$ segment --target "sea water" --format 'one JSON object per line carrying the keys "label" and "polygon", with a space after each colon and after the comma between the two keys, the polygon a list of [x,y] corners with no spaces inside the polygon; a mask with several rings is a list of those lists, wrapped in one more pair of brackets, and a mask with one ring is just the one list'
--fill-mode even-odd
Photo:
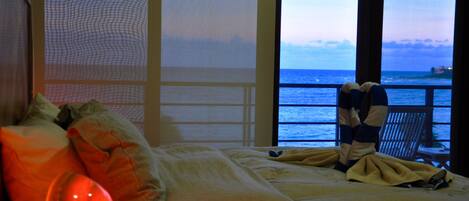
{"label": "sea water", "polygon": [[[353,82],[355,79],[355,71],[341,70],[326,70],[282,69],[280,73],[280,83],[313,84],[342,84],[346,82]],[[280,104],[303,104],[336,105],[336,88],[280,88],[279,101]],[[336,129],[335,124],[329,124],[279,124],[279,140],[335,140],[336,136]],[[279,109],[279,122],[336,122],[336,108],[332,106],[326,107],[299,107],[281,106]],[[439,78],[432,76],[430,72],[394,71],[383,71],[381,83],[385,85],[436,85],[451,86],[451,78]],[[387,89],[387,92],[390,105],[425,105],[425,90],[419,89]],[[451,90],[435,90],[434,95],[434,105],[451,106]],[[434,108],[434,112],[433,122],[446,123],[450,123],[450,108]],[[433,133],[436,139],[441,140],[449,140],[450,132],[450,125],[443,125],[439,124],[433,126]],[[281,141],[280,146],[333,146],[336,142],[296,142],[282,143]],[[449,146],[449,143],[443,141],[442,145]]]}

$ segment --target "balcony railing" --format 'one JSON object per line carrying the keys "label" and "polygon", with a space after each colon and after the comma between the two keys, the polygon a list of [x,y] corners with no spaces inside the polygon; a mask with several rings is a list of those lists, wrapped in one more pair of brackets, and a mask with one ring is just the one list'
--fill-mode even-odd
{"label": "balcony railing", "polygon": [[[128,117],[133,122],[143,131],[143,87],[146,82],[140,81],[62,81],[50,80],[46,82],[50,86],[48,89],[48,94],[52,100],[58,104],[76,102],[83,102],[90,98],[95,98]],[[253,116],[255,95],[255,83],[208,83],[186,82],[162,82],[161,87],[174,87],[167,92],[176,93],[179,88],[192,87],[198,87],[206,89],[223,89],[223,91],[215,91],[214,97],[224,97],[227,90],[241,90],[234,94],[237,98],[227,101],[223,99],[217,100],[207,97],[196,101],[194,100],[177,98],[176,100],[162,100],[161,107],[179,107],[183,106],[196,107],[240,107],[242,111],[242,117],[237,120],[189,120],[181,120],[175,119],[170,123],[176,125],[241,125],[242,136],[240,140],[235,140],[231,139],[223,141],[229,143],[239,142],[245,145],[252,145],[254,120]],[[299,89],[330,89],[332,93],[327,97],[327,101],[322,101],[322,103],[294,102],[284,103],[280,102],[279,107],[308,108],[332,108],[336,111],[331,113],[332,117],[327,113],[329,121],[309,121],[297,117],[301,114],[295,113],[297,121],[279,121],[279,126],[286,125],[334,125],[335,131],[330,131],[326,134],[336,135],[332,138],[326,138],[322,137],[314,138],[310,138],[298,136],[288,136],[295,139],[282,139],[280,134],[279,143],[289,143],[328,142],[337,145],[340,143],[339,133],[338,110],[337,111],[338,103],[337,99],[340,93],[341,84],[289,84],[283,83],[279,85],[281,90],[290,88]],[[425,146],[432,146],[436,142],[449,142],[449,139],[434,139],[433,134],[433,126],[444,125],[450,125],[449,121],[443,122],[434,118],[434,110],[438,108],[451,108],[450,104],[435,104],[435,90],[451,90],[451,86],[431,85],[382,85],[388,90],[417,90],[424,91],[424,101],[419,104],[399,104],[399,106],[418,107],[427,107],[429,112],[426,116],[425,134],[423,140]],[[140,90],[138,94],[137,98],[128,97],[116,103],[112,97],[119,97],[119,91],[113,91],[109,94],[102,94],[98,88],[106,86],[133,86]],[[55,89],[54,86],[61,86],[64,85],[71,85],[75,86],[86,87],[84,95],[77,95],[70,97],[62,93],[66,92],[71,93],[70,90]],[[301,133],[307,133],[312,131],[304,128]],[[331,97],[335,95],[335,101],[330,101]],[[310,97],[317,97],[317,94],[310,94]],[[187,91],[183,91],[179,94],[187,93]],[[74,90],[83,90],[81,87]],[[204,95],[193,92],[199,96]],[[303,99],[307,99],[307,97],[299,97]],[[280,99],[285,98],[280,95]],[[198,142],[189,140],[188,142]]]}
{"label": "balcony railing", "polygon": [[[338,111],[337,109],[338,105],[337,99],[340,93],[341,84],[288,84],[284,83],[279,85],[280,89],[292,88],[303,89],[330,89],[335,91],[336,99],[335,103],[319,104],[312,104],[280,103],[278,107],[292,107],[309,108],[314,107],[318,108],[325,107],[335,107],[335,121],[279,121],[279,126],[284,125],[335,125],[335,139],[285,139],[279,138],[279,143],[290,143],[301,142],[305,143],[310,142],[334,142],[337,146],[340,142],[339,132]],[[451,90],[451,86],[431,85],[382,85],[385,89],[398,90],[424,90],[424,104],[399,104],[399,106],[414,107],[426,107],[429,111],[426,116],[424,136],[423,139],[423,145],[428,146],[433,146],[435,142],[449,142],[449,139],[434,139],[433,132],[433,127],[436,125],[450,125],[450,122],[445,122],[435,121],[433,112],[435,108],[451,108],[451,104],[435,104],[435,90]],[[397,105],[393,105],[390,99],[390,107]],[[303,132],[308,133],[307,129]],[[279,96],[282,100],[282,95]]]}

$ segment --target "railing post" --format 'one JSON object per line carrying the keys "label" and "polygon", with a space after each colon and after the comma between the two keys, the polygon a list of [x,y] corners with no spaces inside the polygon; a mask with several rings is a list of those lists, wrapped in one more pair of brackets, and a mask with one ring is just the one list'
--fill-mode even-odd
{"label": "railing post", "polygon": [[250,105],[250,91],[247,86],[244,86],[243,89],[244,96],[243,99],[243,139],[243,146],[248,146],[249,144],[249,139],[248,133],[250,128],[249,127],[250,119],[249,121],[250,111],[249,109]]}
{"label": "railing post", "polygon": [[433,145],[433,118],[434,98],[434,89],[432,88],[426,88],[425,91],[425,106],[427,110],[427,112],[425,122],[424,144],[427,147],[432,147]]}
{"label": "railing post", "polygon": [[247,88],[247,103],[246,101],[247,106],[244,107],[247,107],[247,117],[246,122],[247,120],[247,126],[246,130],[247,134],[246,133],[247,146],[253,146],[254,144],[254,142],[253,141],[251,145],[251,135],[252,135],[251,131],[252,125],[251,126],[252,116],[251,117],[252,109],[252,88],[253,87],[249,86],[244,87]]}
{"label": "railing post", "polygon": [[340,132],[339,111],[339,104],[340,88],[341,90],[340,86],[336,88],[336,130],[335,145],[338,146],[339,146],[340,142]]}

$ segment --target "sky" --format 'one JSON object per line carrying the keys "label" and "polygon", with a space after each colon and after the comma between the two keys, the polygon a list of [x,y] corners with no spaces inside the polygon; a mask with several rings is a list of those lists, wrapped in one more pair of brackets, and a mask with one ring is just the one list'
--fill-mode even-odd
{"label": "sky", "polygon": [[[284,0],[282,7],[281,56],[281,69],[342,69],[353,70],[355,66],[357,11],[357,0]],[[432,66],[451,65],[454,22],[454,0],[386,0],[384,5],[382,70],[428,71]]]}
{"label": "sky", "polygon": [[[165,65],[183,66],[252,67],[255,63],[255,52],[257,8],[255,0],[199,0],[193,4],[186,0],[164,0],[163,5],[163,61]],[[338,69],[351,70],[355,69],[356,42],[358,0],[282,0],[281,52],[281,69]],[[454,10],[455,0],[386,0],[385,4],[383,32],[382,66],[383,70],[429,71],[431,67],[440,65],[449,66],[452,62],[452,53]]]}
{"label": "sky", "polygon": [[[192,4],[187,0],[164,0],[163,5],[163,64],[174,66],[185,66],[252,67],[255,63],[256,22],[257,14],[256,1],[252,0],[233,1],[229,0],[199,0],[196,4]],[[355,69],[356,42],[358,0],[282,0],[281,52],[281,69],[338,69],[351,70]],[[386,0],[384,15],[382,69],[386,70],[429,71],[431,67],[443,65],[447,66],[452,64],[452,53],[454,10],[455,0]]]}
{"label": "sky", "polygon": [[255,44],[256,39],[257,21],[257,0],[167,0],[163,0],[162,17],[162,31],[163,36],[167,36],[173,38],[180,38],[186,40],[196,39],[199,40],[213,40],[228,43],[234,39],[238,39]]}
{"label": "sky", "polygon": [[[76,63],[144,65],[146,61],[147,19],[147,0],[119,1],[96,1],[90,0],[74,1],[48,0],[46,6],[46,55],[49,63]],[[255,67],[257,28],[257,0],[163,0],[162,27],[162,44],[163,64],[170,66],[202,66],[236,68]],[[357,11],[358,0],[282,0],[281,50],[281,69],[342,69],[355,70]],[[382,64],[383,70],[408,70],[428,71],[432,66],[451,65],[452,61],[453,26],[455,0],[385,0],[383,36]]]}

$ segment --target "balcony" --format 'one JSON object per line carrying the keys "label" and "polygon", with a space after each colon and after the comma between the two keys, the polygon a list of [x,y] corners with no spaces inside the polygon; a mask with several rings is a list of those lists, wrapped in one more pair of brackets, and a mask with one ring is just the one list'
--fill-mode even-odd
{"label": "balcony", "polygon": [[[283,83],[279,85],[280,89],[279,120],[279,146],[336,146],[340,144],[338,114],[338,103],[337,98],[340,93],[341,84],[291,84]],[[449,146],[450,109],[451,107],[450,102],[445,102],[441,96],[450,96],[451,86],[433,85],[381,85],[387,90],[389,98],[390,106],[425,107],[430,111],[426,116],[424,136],[421,144],[427,147],[440,146]],[[295,98],[288,97],[288,90],[293,90],[305,92],[302,94],[295,94]],[[332,96],[336,101],[329,101]],[[289,113],[297,115],[292,117]]]}

